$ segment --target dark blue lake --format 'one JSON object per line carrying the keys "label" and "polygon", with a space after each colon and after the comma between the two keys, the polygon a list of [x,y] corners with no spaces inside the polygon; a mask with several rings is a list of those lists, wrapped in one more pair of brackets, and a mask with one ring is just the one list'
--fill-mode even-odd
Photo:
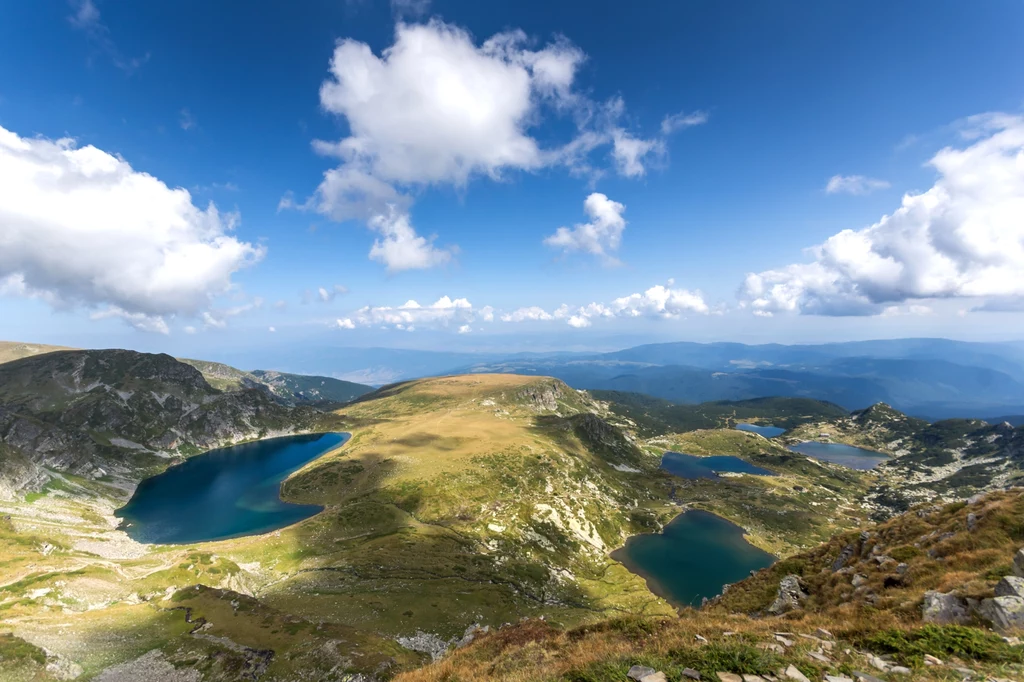
{"label": "dark blue lake", "polygon": [[661,461],[660,468],[673,475],[689,479],[695,479],[702,478],[715,479],[719,478],[718,472],[742,473],[760,475],[774,475],[771,471],[751,464],[735,456],[718,456],[700,457],[674,452],[665,452]]}
{"label": "dark blue lake", "polygon": [[791,450],[818,459],[831,462],[857,470],[867,470],[875,468],[878,464],[890,458],[882,453],[843,444],[809,441],[788,447]]}
{"label": "dark blue lake", "polygon": [[725,584],[736,582],[748,576],[750,571],[765,568],[775,562],[775,557],[753,546],[745,540],[743,529],[716,515],[701,510],[690,510],[677,517],[665,527],[661,533],[640,535],[629,538],[624,546],[612,553],[612,557],[646,580],[650,590],[677,606],[699,605],[703,597],[711,598],[719,594]]}
{"label": "dark blue lake", "polygon": [[351,435],[345,433],[327,433],[273,438],[211,451],[194,457],[158,475],[142,481],[127,504],[114,513],[122,519],[121,528],[140,543],[177,544],[217,540],[269,532],[298,522],[322,511],[322,506],[285,503],[280,498],[280,484],[289,475],[311,461],[346,442]]}
{"label": "dark blue lake", "polygon": [[786,432],[784,428],[773,426],[766,426],[754,424],[739,423],[734,427],[737,430],[756,433],[765,437],[766,438],[772,438],[780,435]]}

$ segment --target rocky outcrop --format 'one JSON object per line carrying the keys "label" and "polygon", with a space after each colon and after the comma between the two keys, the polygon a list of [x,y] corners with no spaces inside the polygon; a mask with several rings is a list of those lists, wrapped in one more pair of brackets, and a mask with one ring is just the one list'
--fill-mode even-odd
{"label": "rocky outcrop", "polygon": [[979,613],[985,620],[989,621],[997,631],[1004,632],[1015,629],[1024,628],[1024,597],[1016,596],[999,596],[983,600],[979,608]]}
{"label": "rocky outcrop", "polygon": [[963,624],[970,621],[970,613],[966,600],[952,593],[943,593],[935,591],[927,591],[924,596],[922,611],[922,620],[927,623],[942,624]]}
{"label": "rocky outcrop", "polygon": [[120,350],[97,351],[61,351],[0,364],[0,444],[23,457],[21,461],[6,456],[0,467],[0,490],[9,495],[40,489],[55,471],[91,478],[113,479],[125,487],[138,480],[140,471],[160,466],[160,458],[183,456],[269,434],[310,430],[326,417],[310,407],[291,409],[278,404],[262,390],[250,389],[224,393],[211,387],[197,369],[167,356]]}
{"label": "rocky outcrop", "polygon": [[801,608],[802,604],[809,596],[799,576],[792,574],[786,576],[781,580],[775,600],[767,609],[768,614],[778,615]]}

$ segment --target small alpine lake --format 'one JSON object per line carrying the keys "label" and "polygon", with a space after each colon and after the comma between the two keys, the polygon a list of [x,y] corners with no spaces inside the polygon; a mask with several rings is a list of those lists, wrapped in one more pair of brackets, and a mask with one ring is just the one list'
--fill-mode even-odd
{"label": "small alpine lake", "polygon": [[882,453],[853,446],[837,443],[827,443],[815,441],[806,441],[789,447],[789,449],[809,457],[834,463],[856,470],[870,470],[890,458]]}
{"label": "small alpine lake", "polygon": [[659,468],[675,476],[692,480],[701,478],[718,479],[721,472],[771,476],[775,474],[771,471],[751,464],[735,456],[727,455],[701,457],[675,452],[665,452]]}
{"label": "small alpine lake", "polygon": [[639,535],[628,538],[623,548],[614,551],[611,556],[632,572],[644,578],[651,591],[676,606],[699,606],[704,597],[711,598],[721,593],[723,586],[747,578],[750,572],[772,565],[777,558],[748,543],[742,528],[714,514],[699,510],[689,510],[673,519],[660,533]]}
{"label": "small alpine lake", "polygon": [[786,429],[779,427],[745,423],[737,423],[734,428],[737,430],[759,434],[766,438],[771,438],[784,434]]}
{"label": "small alpine lake", "polygon": [[272,438],[214,450],[193,457],[157,475],[142,481],[127,504],[114,513],[122,519],[121,528],[136,541],[157,544],[180,544],[218,540],[265,533],[291,525],[314,515],[323,509],[319,506],[287,503],[280,499],[280,485],[292,472],[343,444],[351,437],[346,433],[324,433]]}

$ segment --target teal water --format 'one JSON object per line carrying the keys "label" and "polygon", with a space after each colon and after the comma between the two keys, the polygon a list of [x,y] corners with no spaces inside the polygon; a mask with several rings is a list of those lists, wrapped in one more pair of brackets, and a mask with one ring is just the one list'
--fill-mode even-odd
{"label": "teal water", "polygon": [[216,450],[194,457],[156,476],[143,480],[127,504],[114,513],[122,519],[121,527],[131,537],[139,542],[159,544],[180,544],[224,539],[264,533],[285,527],[312,516],[322,510],[321,506],[292,504],[282,501],[279,494],[281,481],[304,465],[347,441],[350,433],[328,433],[273,438]]}
{"label": "teal water", "polygon": [[873,469],[880,463],[890,458],[884,454],[874,451],[838,443],[824,443],[813,441],[809,441],[788,447],[791,450],[818,459],[835,463],[852,469],[863,470]]}
{"label": "teal water", "polygon": [[748,577],[750,571],[765,568],[775,562],[775,557],[749,544],[743,537],[743,529],[716,515],[701,510],[690,510],[677,517],[659,533],[634,536],[628,539],[625,546],[612,553],[612,557],[646,580],[650,590],[677,606],[698,605],[704,597],[711,598],[721,593],[723,586]]}
{"label": "teal water", "polygon": [[702,478],[715,479],[719,478],[718,472],[744,473],[759,475],[774,475],[771,471],[751,464],[735,456],[719,456],[699,457],[681,453],[671,452],[665,452],[660,465],[661,469],[673,475],[689,479],[695,479]]}
{"label": "teal water", "polygon": [[756,433],[765,437],[766,438],[772,438],[780,435],[784,433],[785,429],[774,426],[765,426],[754,424],[740,423],[735,426],[736,431],[737,430]]}

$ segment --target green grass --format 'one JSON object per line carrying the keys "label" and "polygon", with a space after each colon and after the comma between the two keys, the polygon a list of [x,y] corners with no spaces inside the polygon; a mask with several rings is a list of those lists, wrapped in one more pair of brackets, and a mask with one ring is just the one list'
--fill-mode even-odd
{"label": "green grass", "polygon": [[918,667],[923,664],[923,657],[927,654],[944,660],[952,655],[962,659],[1001,664],[1007,663],[1024,664],[1024,645],[1011,646],[999,636],[976,628],[956,625],[926,625],[913,630],[887,629],[865,636],[861,643],[867,649],[882,654],[893,654],[901,663]]}

